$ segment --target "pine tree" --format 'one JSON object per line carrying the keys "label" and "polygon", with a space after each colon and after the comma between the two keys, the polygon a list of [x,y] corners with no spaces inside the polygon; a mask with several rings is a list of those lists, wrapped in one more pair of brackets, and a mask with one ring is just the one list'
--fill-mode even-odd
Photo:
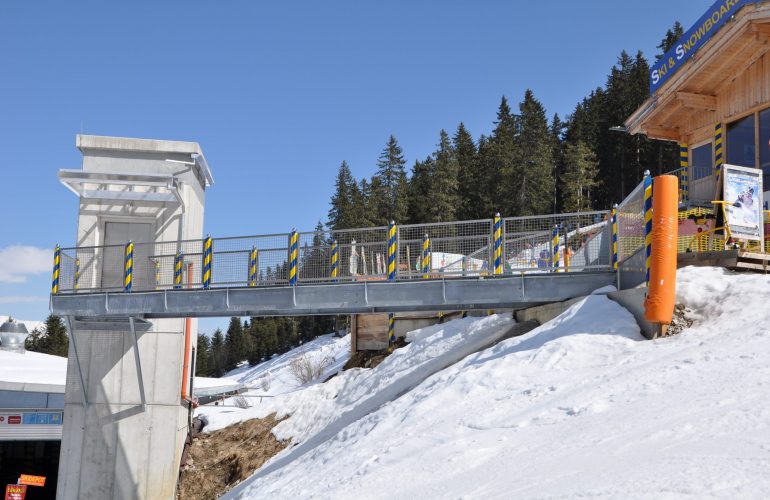
{"label": "pine tree", "polygon": [[226,354],[224,337],[221,329],[216,329],[211,339],[211,353],[210,374],[215,377],[221,377],[226,371]]}
{"label": "pine tree", "polygon": [[683,26],[681,25],[679,21],[676,21],[671,29],[668,30],[661,42],[657,47],[662,53],[656,55],[656,62],[660,60],[670,49],[674,47],[679,39],[683,36],[684,32]]}
{"label": "pine tree", "polygon": [[35,329],[32,333],[25,341],[25,348],[30,351],[39,352],[56,356],[67,357],[68,353],[69,340],[66,329],[60,317],[52,314],[46,318],[42,331]]}
{"label": "pine tree", "polygon": [[554,187],[552,142],[544,107],[535,97],[533,92],[528,89],[520,106],[520,127],[515,139],[515,157],[513,175],[506,181],[507,197],[514,201],[512,215],[535,215],[548,213],[552,208]]}
{"label": "pine tree", "polygon": [[416,160],[412,170],[412,174],[409,183],[409,193],[408,218],[410,223],[420,223],[429,222],[428,197],[431,189],[431,185],[434,166],[433,158],[429,157],[422,161]]}
{"label": "pine tree", "polygon": [[225,366],[228,371],[234,369],[241,361],[246,360],[249,352],[248,339],[244,332],[240,318],[236,317],[231,317],[225,338],[226,364]]}
{"label": "pine tree", "polygon": [[195,370],[195,376],[208,376],[210,372],[211,343],[209,338],[203,333],[199,333],[197,339]]}
{"label": "pine tree", "polygon": [[560,118],[558,114],[554,114],[551,124],[550,131],[551,139],[552,143],[553,157],[555,185],[553,207],[553,213],[559,213],[563,211],[563,206],[559,203],[563,198],[563,194],[561,191],[561,184],[560,180],[564,172],[564,131],[566,124]]}
{"label": "pine tree", "polygon": [[459,203],[456,216],[461,220],[470,220],[489,217],[489,214],[480,214],[479,209],[483,199],[486,195],[484,179],[478,163],[478,152],[472,136],[461,121],[453,138],[453,146],[458,165],[458,181]]}
{"label": "pine tree", "polygon": [[372,179],[370,201],[371,221],[377,225],[386,225],[392,220],[402,223],[406,221],[408,206],[408,187],[403,152],[395,136],[391,135],[377,162],[378,171]]}
{"label": "pine tree", "polygon": [[565,147],[564,160],[564,172],[560,179],[563,196],[562,204],[564,212],[583,212],[592,210],[591,194],[597,183],[596,178],[598,166],[595,156],[588,146],[581,142],[574,144],[569,144]]}
{"label": "pine tree", "polygon": [[433,155],[433,163],[430,178],[430,187],[425,202],[428,213],[427,220],[419,222],[446,222],[456,220],[459,202],[458,185],[458,164],[449,136],[443,128],[440,132],[440,139],[437,150]]}
{"label": "pine tree", "polygon": [[515,198],[512,194],[515,188],[514,175],[514,167],[516,148],[514,140],[517,132],[517,120],[512,113],[505,96],[503,96],[497,112],[496,126],[488,142],[479,146],[481,166],[485,171],[485,178],[488,194],[483,208],[487,218],[492,216],[496,212],[500,212],[507,216],[518,215]]}
{"label": "pine tree", "polygon": [[353,228],[358,218],[356,211],[357,193],[358,187],[347,163],[343,161],[339,168],[335,183],[335,192],[332,197],[330,203],[331,207],[328,213],[328,223],[329,227],[335,230]]}

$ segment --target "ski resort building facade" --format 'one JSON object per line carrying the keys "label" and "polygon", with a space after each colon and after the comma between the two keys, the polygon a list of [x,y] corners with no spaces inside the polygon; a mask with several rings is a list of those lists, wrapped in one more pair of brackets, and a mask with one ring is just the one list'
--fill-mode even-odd
{"label": "ski resort building facade", "polygon": [[679,142],[681,154],[680,177],[682,186],[681,201],[687,207],[710,206],[718,189],[717,182],[722,165],[726,164],[763,170],[763,192],[770,191],[770,34],[770,1],[744,0],[720,0],[711,6],[703,15],[651,69],[650,84],[652,95],[624,124],[629,134],[643,134],[652,139]]}

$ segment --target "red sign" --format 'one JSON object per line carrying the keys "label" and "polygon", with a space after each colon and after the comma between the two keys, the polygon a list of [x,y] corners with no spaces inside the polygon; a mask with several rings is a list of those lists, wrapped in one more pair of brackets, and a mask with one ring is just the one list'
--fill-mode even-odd
{"label": "red sign", "polygon": [[20,485],[10,484],[6,486],[5,496],[5,500],[24,500],[26,493],[27,485]]}
{"label": "red sign", "polygon": [[25,474],[21,474],[18,480],[17,484],[24,485],[43,487],[45,485],[46,477],[44,476],[38,476]]}
{"label": "red sign", "polygon": [[21,424],[21,416],[19,415],[12,415],[8,416],[8,424]]}

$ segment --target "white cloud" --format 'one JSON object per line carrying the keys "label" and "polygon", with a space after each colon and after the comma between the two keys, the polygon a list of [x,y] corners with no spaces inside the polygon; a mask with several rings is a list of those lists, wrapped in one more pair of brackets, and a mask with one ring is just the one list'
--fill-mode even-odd
{"label": "white cloud", "polygon": [[0,304],[12,304],[25,303],[46,302],[49,300],[49,296],[17,295],[11,295],[9,296],[0,296]]}
{"label": "white cloud", "polygon": [[26,282],[28,276],[52,271],[53,252],[51,249],[47,249],[24,245],[12,245],[7,247],[0,249],[0,283],[22,283]]}

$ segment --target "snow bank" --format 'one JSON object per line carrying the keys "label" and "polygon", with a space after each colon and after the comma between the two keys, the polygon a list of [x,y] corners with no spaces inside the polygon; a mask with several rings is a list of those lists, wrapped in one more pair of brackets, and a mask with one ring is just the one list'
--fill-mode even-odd
{"label": "snow bank", "polygon": [[[770,332],[764,307],[770,299],[770,276],[734,274],[718,269],[690,268],[678,271],[678,298],[692,310],[697,323],[677,337],[644,342],[631,315],[606,297],[594,294],[575,304],[561,316],[531,332],[471,356],[430,377],[409,392],[348,425],[312,449],[287,461],[273,460],[230,496],[240,498],[509,498],[596,497],[600,498],[741,497],[770,497],[770,398],[770,367],[765,354],[770,351]],[[349,394],[378,388],[378,383],[359,384],[360,374],[353,373],[336,381],[336,388],[311,387],[319,401],[304,400],[317,408],[334,407],[333,394],[346,398],[345,384],[356,384]],[[277,434],[290,435],[291,418]],[[414,336],[426,341],[432,336],[423,332]]]}

